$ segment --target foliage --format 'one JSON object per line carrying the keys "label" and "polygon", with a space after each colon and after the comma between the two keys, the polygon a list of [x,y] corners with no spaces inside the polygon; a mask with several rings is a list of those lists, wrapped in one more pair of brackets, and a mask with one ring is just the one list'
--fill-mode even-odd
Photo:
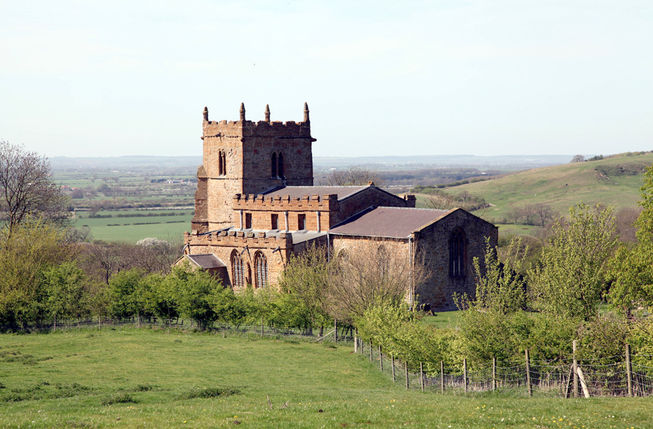
{"label": "foliage", "polygon": [[0,141],[0,204],[0,212],[7,221],[8,229],[8,235],[12,234],[16,226],[30,217],[40,217],[53,221],[64,221],[67,217],[67,198],[56,184],[52,182],[48,159],[33,152],[27,152],[20,146],[11,144],[6,141]]}
{"label": "foliage", "polygon": [[486,238],[486,247],[483,264],[475,257],[473,261],[476,278],[476,297],[472,300],[467,297],[462,304],[465,307],[472,307],[502,314],[511,313],[526,307],[526,280],[524,274],[524,261],[528,253],[528,248],[523,248],[521,238],[513,238],[510,242],[503,258],[499,259],[497,251],[490,243],[489,238]]}
{"label": "foliage", "polygon": [[328,320],[328,291],[330,283],[329,278],[334,268],[334,263],[328,259],[328,251],[326,247],[310,246],[301,253],[291,256],[284,270],[278,286],[282,292],[292,295],[297,304],[301,304],[306,315],[306,327],[324,325]]}
{"label": "foliage", "polygon": [[47,294],[43,279],[43,273],[48,269],[72,258],[75,253],[75,247],[66,242],[64,232],[60,229],[40,219],[29,218],[14,227],[12,232],[7,225],[0,232],[0,324],[12,330],[21,328],[25,329],[29,324],[40,324],[47,316],[46,302]]}
{"label": "foliage", "polygon": [[536,306],[544,311],[569,318],[580,317],[588,319],[596,315],[597,306],[605,290],[606,264],[616,245],[614,218],[611,209],[603,209],[599,206],[592,207],[582,204],[570,208],[570,218],[567,222],[560,220],[553,225],[551,237],[541,253],[540,263],[533,269],[529,271],[529,283],[532,287]]}
{"label": "foliage", "polygon": [[642,242],[646,242],[653,241],[653,165],[651,165],[644,175],[644,183],[641,188],[641,198],[640,205],[642,206],[643,210],[637,221],[638,231],[638,239]]}
{"label": "foliage", "polygon": [[178,289],[179,296],[178,301],[181,315],[189,318],[196,322],[199,328],[204,330],[220,317],[213,305],[220,299],[219,295],[224,289],[220,281],[213,277],[207,272],[199,270],[191,270],[186,267],[175,267],[169,275],[170,281],[174,282]]}
{"label": "foliage", "polygon": [[72,262],[65,262],[59,265],[51,267],[43,273],[45,291],[47,298],[45,302],[47,310],[54,323],[54,328],[56,329],[57,320],[68,318],[72,319],[82,317],[86,311],[82,304],[86,294],[85,287],[85,273]]}
{"label": "foliage", "polygon": [[117,319],[124,319],[136,316],[143,312],[145,306],[144,291],[141,285],[144,275],[143,271],[136,269],[132,269],[119,272],[110,279],[109,284],[109,290],[111,301],[110,314]]}
{"label": "foliage", "polygon": [[641,242],[631,248],[621,246],[610,261],[608,279],[611,283],[608,298],[609,302],[615,307],[623,311],[627,316],[631,315],[632,311],[640,306],[653,307],[653,242]]}

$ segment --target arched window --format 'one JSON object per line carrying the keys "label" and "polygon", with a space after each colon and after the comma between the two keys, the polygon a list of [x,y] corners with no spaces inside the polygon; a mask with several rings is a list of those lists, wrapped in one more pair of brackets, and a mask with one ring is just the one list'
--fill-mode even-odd
{"label": "arched window", "polygon": [[232,277],[232,285],[235,287],[242,287],[245,285],[244,274],[244,270],[243,261],[238,251],[234,250],[231,255]]}
{"label": "arched window", "polygon": [[460,229],[456,229],[451,235],[449,241],[449,276],[455,278],[461,278],[465,277],[465,266],[466,240],[464,232]]}
{"label": "arched window", "polygon": [[383,278],[388,274],[389,266],[389,257],[387,249],[384,245],[380,245],[377,249],[377,258],[379,266],[380,273]]}
{"label": "arched window", "polygon": [[271,157],[271,177],[277,177],[277,157],[276,153],[273,153]]}
{"label": "arched window", "polygon": [[279,152],[278,159],[278,177],[283,178],[285,178],[284,173],[284,162],[283,155],[280,153]]}
{"label": "arched window", "polygon": [[263,288],[267,286],[268,282],[268,275],[267,260],[264,254],[259,251],[255,253],[255,271],[256,275],[255,282],[255,286],[258,288]]}

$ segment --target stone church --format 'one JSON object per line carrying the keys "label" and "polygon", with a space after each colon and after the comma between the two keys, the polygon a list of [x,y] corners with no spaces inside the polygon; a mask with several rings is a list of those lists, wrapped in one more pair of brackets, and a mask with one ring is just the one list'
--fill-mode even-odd
{"label": "stone church", "polygon": [[313,244],[330,246],[335,251],[366,242],[382,247],[391,247],[406,255],[406,264],[423,263],[426,274],[420,284],[407,286],[407,297],[413,304],[414,297],[434,308],[452,308],[452,293],[474,293],[473,257],[483,257],[486,236],[495,245],[498,233],[495,226],[462,209],[438,210],[416,208],[414,195],[397,196],[370,183],[365,186],[313,186],[312,144],[316,141],[311,134],[309,110],[305,103],[303,121],[271,121],[269,107],[265,106],[265,120],[255,122],[246,119],[245,108],[241,103],[239,121],[210,121],[207,107],[203,113],[203,162],[197,173],[198,183],[195,199],[195,211],[190,233],[186,233],[183,260],[200,269],[208,270],[221,278],[224,284],[238,290],[247,287],[262,288],[275,286],[290,256]]}

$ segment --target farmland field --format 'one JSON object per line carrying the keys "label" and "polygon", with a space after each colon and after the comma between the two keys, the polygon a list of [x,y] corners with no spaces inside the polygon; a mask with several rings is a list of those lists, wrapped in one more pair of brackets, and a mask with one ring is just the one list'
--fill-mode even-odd
{"label": "farmland field", "polygon": [[543,397],[527,398],[516,393],[463,395],[404,390],[399,384],[395,385],[362,356],[353,354],[350,345],[319,344],[307,341],[208,334],[148,329],[124,328],[98,330],[87,328],[81,330],[44,334],[0,335],[0,424],[4,427],[97,427],[101,426],[148,427],[202,427],[231,426],[240,423],[247,427],[475,427],[602,428],[651,427],[653,398],[619,398],[567,399]]}

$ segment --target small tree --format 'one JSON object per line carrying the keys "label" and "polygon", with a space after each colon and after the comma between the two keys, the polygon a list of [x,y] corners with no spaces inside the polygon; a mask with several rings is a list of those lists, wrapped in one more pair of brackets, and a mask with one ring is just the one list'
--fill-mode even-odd
{"label": "small tree", "polygon": [[44,282],[47,296],[46,303],[47,311],[52,318],[53,322],[54,330],[56,330],[58,319],[67,318],[80,318],[87,310],[84,305],[85,287],[85,276],[83,271],[77,267],[75,263],[71,262],[64,262],[63,264],[52,267],[44,272]]}
{"label": "small tree", "polygon": [[178,298],[180,313],[196,322],[201,331],[207,329],[213,322],[219,318],[219,314],[215,310],[214,306],[216,299],[216,295],[220,293],[223,288],[222,284],[207,272],[200,270],[192,270],[187,267],[175,267],[167,277],[165,281],[172,281],[178,292]]}
{"label": "small tree", "polygon": [[68,218],[67,207],[67,198],[56,184],[52,182],[49,161],[45,158],[35,153],[26,151],[20,146],[11,144],[6,141],[0,141],[0,211],[7,221],[10,236],[16,226],[30,216],[38,216],[48,220],[61,221]]}
{"label": "small tree", "polygon": [[134,316],[141,316],[144,305],[140,283],[145,275],[141,270],[135,269],[118,272],[109,281],[109,291],[111,303],[110,310],[110,314],[114,317],[120,319],[130,318]]}
{"label": "small tree", "polygon": [[308,321],[307,332],[312,331],[312,327],[318,325],[322,327],[328,318],[327,307],[327,298],[330,274],[333,270],[333,262],[329,261],[326,247],[310,246],[300,254],[291,256],[285,268],[279,284],[282,292],[293,295],[297,300],[301,301],[308,315]]}
{"label": "small tree", "polygon": [[524,261],[528,252],[527,248],[522,247],[521,239],[513,238],[509,244],[504,258],[500,259],[495,248],[490,243],[489,238],[486,238],[486,248],[484,258],[484,262],[482,266],[478,258],[474,258],[473,262],[476,276],[476,295],[474,300],[463,298],[462,306],[474,310],[483,309],[504,314],[515,312],[526,307],[526,280],[524,270]]}
{"label": "small tree", "polygon": [[571,318],[578,317],[586,319],[593,317],[596,313],[597,307],[605,290],[606,264],[617,243],[613,212],[609,209],[603,209],[599,206],[592,207],[582,204],[570,208],[570,217],[567,222],[560,220],[553,225],[552,234],[547,244],[542,250],[539,264],[528,273],[529,281],[538,307],[547,312]]}

